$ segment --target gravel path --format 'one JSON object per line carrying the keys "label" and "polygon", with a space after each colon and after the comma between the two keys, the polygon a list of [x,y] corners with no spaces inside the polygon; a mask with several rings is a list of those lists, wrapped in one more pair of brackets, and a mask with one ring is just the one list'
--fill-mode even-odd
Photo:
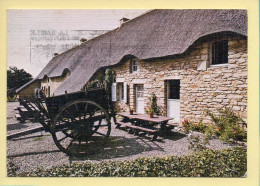
{"label": "gravel path", "polygon": [[[71,158],[59,151],[59,150],[54,143],[52,137],[49,133],[41,132],[21,137],[7,141],[7,161],[11,160],[14,164],[20,168],[17,172],[30,171],[39,167],[49,168],[53,166],[74,162],[81,162],[89,160],[94,162],[112,160],[129,160],[141,157],[163,156],[170,155],[175,155],[179,156],[188,154],[192,151],[188,150],[189,143],[186,135],[175,130],[170,133],[169,135],[164,138],[158,137],[158,141],[151,141],[151,136],[135,136],[126,132],[125,130],[116,129],[113,123],[112,127],[109,144],[105,147],[83,159]],[[40,125],[39,123],[33,123],[27,122],[24,124],[20,124],[15,118],[13,109],[18,106],[18,102],[7,103],[7,109],[8,113],[7,118],[7,133],[9,134]],[[231,147],[229,144],[225,144],[217,139],[210,140],[210,148],[215,149],[221,149]]]}

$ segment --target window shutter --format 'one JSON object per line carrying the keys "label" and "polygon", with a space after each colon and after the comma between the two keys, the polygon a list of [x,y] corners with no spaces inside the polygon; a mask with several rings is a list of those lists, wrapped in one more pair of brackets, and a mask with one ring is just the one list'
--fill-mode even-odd
{"label": "window shutter", "polygon": [[124,82],[124,102],[127,103],[127,84],[128,83]]}
{"label": "window shutter", "polygon": [[111,87],[112,97],[112,101],[117,101],[116,96],[117,98],[116,93],[116,83],[112,83],[112,89]]}

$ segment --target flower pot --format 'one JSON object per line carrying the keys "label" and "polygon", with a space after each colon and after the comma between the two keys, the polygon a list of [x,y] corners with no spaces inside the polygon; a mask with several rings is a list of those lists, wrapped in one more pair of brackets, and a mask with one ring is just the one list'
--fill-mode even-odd
{"label": "flower pot", "polygon": [[155,117],[153,115],[153,113],[149,113],[149,117],[151,118]]}
{"label": "flower pot", "polygon": [[130,115],[133,115],[133,110],[130,110]]}

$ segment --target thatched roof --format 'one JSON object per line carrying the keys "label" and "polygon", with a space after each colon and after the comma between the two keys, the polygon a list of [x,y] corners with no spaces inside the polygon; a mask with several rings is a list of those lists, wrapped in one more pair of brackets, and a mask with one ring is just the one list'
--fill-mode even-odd
{"label": "thatched roof", "polygon": [[204,36],[211,34],[225,31],[232,32],[247,36],[247,10],[193,10],[153,10],[123,24],[118,28],[88,41],[75,48],[69,50],[52,59],[35,79],[41,79],[45,76],[52,77],[61,76],[65,68],[69,69],[71,74],[54,92],[55,95],[60,95],[66,92],[71,93],[79,91],[99,68],[112,65],[119,63],[122,58],[127,55],[133,55],[140,59],[148,59],[184,53],[195,41]]}

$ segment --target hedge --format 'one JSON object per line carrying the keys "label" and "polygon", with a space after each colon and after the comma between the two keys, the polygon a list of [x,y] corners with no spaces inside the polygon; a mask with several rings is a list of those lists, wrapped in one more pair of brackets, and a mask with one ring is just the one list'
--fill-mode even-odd
{"label": "hedge", "polygon": [[131,161],[105,161],[98,163],[87,162],[80,164],[76,163],[55,167],[48,169],[39,168],[35,171],[19,174],[16,176],[35,177],[106,177],[110,176],[115,177],[240,177],[245,174],[247,167],[247,157],[246,148],[242,147],[237,147],[221,150],[212,150],[208,149],[194,153],[188,156],[183,156],[179,157],[175,156],[146,158],[141,158]]}

